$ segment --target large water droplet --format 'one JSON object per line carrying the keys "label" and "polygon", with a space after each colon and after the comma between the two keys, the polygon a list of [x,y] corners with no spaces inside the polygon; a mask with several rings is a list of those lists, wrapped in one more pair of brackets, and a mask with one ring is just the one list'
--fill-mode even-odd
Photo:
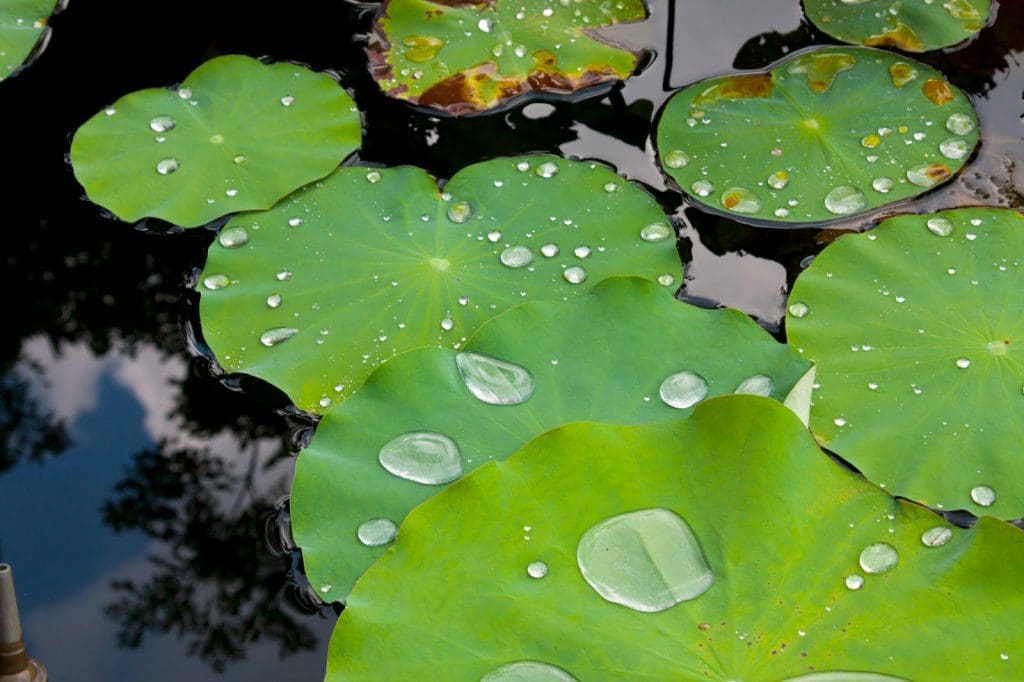
{"label": "large water droplet", "polygon": [[991,506],[996,501],[996,493],[994,489],[987,485],[977,485],[970,492],[971,499],[980,506],[985,507]]}
{"label": "large water droplet", "polygon": [[159,161],[156,166],[157,172],[162,175],[168,175],[177,171],[180,167],[179,162],[174,158],[166,158]]}
{"label": "large water droplet", "polygon": [[537,166],[535,169],[535,174],[543,178],[550,178],[558,174],[559,170],[559,166],[553,161],[545,161]]}
{"label": "large water droplet", "polygon": [[542,246],[540,250],[543,256],[547,258],[552,258],[558,255],[559,251],[559,247],[553,243],[549,243]]}
{"label": "large water droplet", "polygon": [[171,130],[175,127],[176,123],[175,119],[169,116],[157,116],[152,119],[149,125],[151,129],[156,132],[165,132]]}
{"label": "large water droplet", "polygon": [[790,305],[788,309],[791,315],[796,318],[804,318],[810,311],[810,307],[805,303],[801,302],[797,302]]}
{"label": "large water droplet", "polygon": [[698,374],[690,371],[683,371],[667,377],[662,383],[659,390],[660,397],[667,405],[679,409],[685,409],[691,407],[707,396],[709,388],[705,379]]}
{"label": "large water droplet", "polygon": [[673,235],[673,231],[670,226],[663,222],[656,222],[645,226],[641,230],[640,235],[643,240],[649,242],[656,242],[665,240]]}
{"label": "large water droplet", "polygon": [[529,265],[534,259],[533,252],[529,247],[521,245],[514,245],[503,250],[499,257],[502,264],[511,268],[521,268]]}
{"label": "large water droplet", "polygon": [[462,201],[451,205],[447,212],[447,216],[450,221],[456,223],[464,223],[472,216],[472,207],[468,202]]}
{"label": "large water droplet", "polygon": [[365,522],[359,526],[357,533],[357,537],[362,544],[369,547],[374,547],[384,545],[389,543],[394,539],[397,534],[397,527],[395,523],[389,519],[385,518],[376,518]]}
{"label": "large water droplet", "polygon": [[936,164],[922,164],[909,169],[906,174],[909,181],[914,184],[921,187],[932,187],[946,180],[952,176],[952,172],[950,168],[942,164]]}
{"label": "large water droplet", "polygon": [[941,142],[939,148],[941,154],[945,157],[952,160],[959,160],[965,158],[969,153],[971,148],[965,140],[957,138],[952,138]]}
{"label": "large water droplet", "polygon": [[926,225],[929,231],[936,236],[947,237],[953,233],[954,229],[953,223],[949,220],[943,217],[934,217],[927,220]]}
{"label": "large water droplet", "polygon": [[696,536],[685,520],[667,509],[646,509],[616,516],[605,520],[590,528],[582,537],[577,548],[577,561],[584,578],[599,595],[607,600],[641,612],[655,612],[662,611],[682,602],[697,598],[711,587],[714,577]]}
{"label": "large water droplet", "polygon": [[210,275],[204,278],[203,283],[204,287],[211,290],[215,290],[225,288],[231,284],[231,280],[227,275],[218,273]]}
{"label": "large water droplet", "polygon": [[577,679],[562,669],[548,664],[536,661],[518,661],[503,665],[487,673],[481,678],[481,682],[578,682]]}
{"label": "large water droplet", "polygon": [[565,269],[563,272],[563,278],[568,282],[572,284],[579,284],[585,281],[587,277],[587,274],[584,268],[578,266],[574,266]]}
{"label": "large water droplet", "polygon": [[468,390],[480,401],[494,405],[514,405],[523,403],[531,397],[535,388],[533,378],[529,371],[518,365],[473,352],[463,352],[456,356],[457,367]]}
{"label": "large water droplet", "polygon": [[690,163],[690,158],[686,153],[681,150],[676,149],[668,152],[665,157],[665,165],[671,168],[678,169],[686,166]]}
{"label": "large water droplet", "polygon": [[971,117],[962,113],[953,113],[947,120],[945,125],[948,131],[957,135],[967,135],[975,129],[975,123]]}
{"label": "large water droplet", "polygon": [[533,561],[527,567],[527,572],[530,577],[537,579],[545,577],[548,573],[548,565],[542,561]]}
{"label": "large water droplet", "polygon": [[260,340],[264,346],[271,347],[283,342],[291,338],[298,333],[297,329],[289,327],[276,327],[266,331],[261,335]]}
{"label": "large water droplet", "polygon": [[881,574],[893,568],[898,562],[898,554],[895,548],[886,543],[873,543],[865,548],[861,553],[859,559],[859,564],[864,571],[871,574]]}
{"label": "large water droplet", "polygon": [[461,454],[455,442],[442,434],[424,431],[416,431],[401,435],[388,442],[380,449],[378,457],[380,463],[389,473],[404,479],[428,485],[441,485],[455,480],[462,475],[463,469]]}
{"label": "large water droplet", "polygon": [[866,206],[866,199],[864,194],[858,189],[852,186],[844,185],[833,189],[826,195],[824,203],[827,210],[832,213],[838,215],[851,215],[860,211]]}
{"label": "large water droplet", "polygon": [[953,534],[952,529],[944,526],[935,526],[924,531],[921,537],[922,544],[929,547],[939,547],[949,542],[952,538]]}
{"label": "large water droplet", "polygon": [[754,375],[740,383],[733,393],[740,394],[746,394],[767,397],[771,397],[774,392],[775,385],[774,381],[771,377],[764,375]]}
{"label": "large water droplet", "polygon": [[223,230],[218,237],[218,241],[223,248],[238,248],[248,243],[249,239],[249,234],[246,228],[241,226],[237,227],[229,228]]}
{"label": "large water droplet", "polygon": [[758,196],[750,190],[740,187],[732,187],[725,191],[721,196],[721,200],[722,206],[731,211],[739,213],[750,214],[756,213],[760,211],[762,207],[762,203]]}

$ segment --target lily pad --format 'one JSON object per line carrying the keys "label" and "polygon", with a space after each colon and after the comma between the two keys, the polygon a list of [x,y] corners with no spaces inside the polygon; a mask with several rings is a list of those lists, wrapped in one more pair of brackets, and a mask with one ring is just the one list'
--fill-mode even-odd
{"label": "lily pad", "polygon": [[290,197],[269,212],[234,217],[211,248],[200,282],[203,335],[225,370],[253,374],[283,389],[299,408],[321,413],[359,387],[376,365],[395,355],[418,347],[459,347],[482,323],[514,305],[531,300],[562,300],[582,293],[610,276],[642,276],[670,287],[681,280],[681,264],[675,249],[675,233],[652,197],[603,166],[545,155],[491,160],[464,168],[441,190],[425,171],[409,166],[387,169],[348,167]]}
{"label": "lily pad", "polygon": [[977,34],[988,22],[990,10],[990,0],[943,0],[897,3],[886,0],[803,0],[806,16],[822,31],[844,42],[874,46],[895,48],[908,52],[923,52],[957,44]]}
{"label": "lily pad", "polygon": [[[778,343],[748,317],[735,310],[707,310],[680,303],[659,285],[637,279],[612,279],[570,303],[532,302],[515,308],[484,325],[459,354],[451,350],[425,349],[401,355],[378,368],[359,392],[324,416],[310,445],[298,458],[291,499],[291,514],[296,542],[302,547],[306,573],[325,599],[343,600],[356,579],[388,547],[360,542],[360,527],[375,518],[398,524],[412,508],[487,461],[503,459],[543,432],[574,421],[649,423],[678,419],[692,411],[683,404],[740,390],[757,390],[783,401],[810,367],[794,350]],[[530,396],[517,404],[491,404],[474,396],[470,363],[481,358],[499,360],[528,373],[528,389],[517,393],[502,383],[500,395]],[[684,402],[669,379],[684,373],[691,389]]]}
{"label": "lily pad", "polygon": [[[552,666],[570,676],[527,679],[629,680],[836,680],[1012,680],[1024,676],[1019,644],[1024,636],[1024,602],[1015,598],[1024,557],[1024,534],[1008,524],[986,517],[972,530],[953,528],[930,510],[894,498],[823,455],[799,421],[778,403],[749,395],[709,400],[680,422],[643,426],[571,425],[542,436],[505,462],[488,464],[415,510],[402,526],[394,546],[359,580],[331,640],[327,676],[329,680],[424,679],[442,670],[449,680],[478,680],[504,665],[524,660]],[[894,616],[912,625],[892,627]]]}
{"label": "lily pad", "polygon": [[599,39],[592,31],[605,26],[644,19],[648,16],[643,0],[551,2],[544,0],[432,0],[390,0],[381,6],[375,25],[375,39],[368,48],[373,76],[390,96],[458,115],[490,109],[529,92],[568,94],[595,85],[628,78],[639,66],[640,54]]}
{"label": "lily pad", "polygon": [[978,121],[968,98],[931,67],[885,51],[854,47],[814,49],[785,59],[769,71],[745,73],[711,79],[682,89],[669,100],[658,122],[657,141],[662,167],[694,201],[713,211],[744,221],[788,223],[818,223],[858,215],[923,193],[953,177],[970,156],[978,142]]}
{"label": "lily pad", "polygon": [[47,23],[48,19],[58,6],[59,0],[16,0],[0,3],[0,81],[12,75],[32,54],[46,37],[49,30]]}
{"label": "lily pad", "polygon": [[798,279],[791,294],[787,320],[788,340],[818,365],[819,390],[814,393],[811,426],[826,446],[859,468],[868,478],[895,493],[937,508],[963,509],[1010,518],[1024,517],[1024,391],[1024,217],[1012,210],[979,208],[894,217],[868,233],[843,237],[826,249]]}
{"label": "lily pad", "polygon": [[190,228],[234,212],[268,208],[301,186],[325,176],[361,144],[360,117],[352,99],[332,77],[288,63],[265,64],[245,56],[231,55],[209,60],[188,76],[178,89],[148,89],[125,96],[90,119],[78,131],[72,141],[71,158],[75,174],[91,199],[126,222],[152,216]]}

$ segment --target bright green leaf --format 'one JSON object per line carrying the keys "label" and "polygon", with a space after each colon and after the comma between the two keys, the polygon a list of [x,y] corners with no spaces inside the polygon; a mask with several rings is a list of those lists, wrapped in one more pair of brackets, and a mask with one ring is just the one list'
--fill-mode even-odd
{"label": "bright green leaf", "polygon": [[652,197],[603,166],[546,156],[497,159],[469,166],[455,175],[441,193],[432,177],[416,167],[373,169],[348,167],[290,197],[269,212],[236,216],[211,247],[205,270],[200,278],[203,335],[225,369],[259,376],[284,390],[299,407],[319,413],[354,391],[377,365],[396,354],[420,347],[458,347],[487,320],[514,305],[530,300],[559,300],[580,294],[608,276],[642,276],[671,286],[682,279],[673,230]]}
{"label": "bright green leaf", "polygon": [[643,20],[648,15],[643,0],[619,0],[615,3],[592,0],[576,0],[572,4],[535,0],[494,0],[479,3],[438,0],[390,0],[382,5],[375,27],[375,39],[368,50],[374,76],[390,96],[460,114],[490,109],[528,92],[569,93],[593,85],[628,78],[638,66],[638,54],[599,39],[589,31],[618,23]]}
{"label": "bright green leaf", "polygon": [[[718,398],[698,406],[689,420],[646,426],[570,425],[540,437],[506,462],[488,464],[415,510],[401,527],[395,544],[357,584],[332,639],[328,667],[329,680],[476,680],[501,665],[528,659],[559,667],[579,680],[742,680],[752,682],[791,680],[1011,680],[1024,678],[1024,602],[1017,595],[1024,562],[1024,533],[1006,523],[986,517],[972,530],[955,529],[927,509],[895,499],[822,454],[797,418],[777,402],[747,396]],[[621,602],[646,608],[670,606],[657,612],[641,612]],[[611,518],[595,544],[594,529]]]}
{"label": "bright green leaf", "polygon": [[689,196],[710,209],[741,219],[787,223],[814,223],[852,216],[915,196],[951,178],[962,167],[978,142],[977,117],[967,97],[933,68],[881,50],[849,47],[816,49],[786,59],[770,71],[719,77],[689,86],[672,97],[664,109],[656,132],[661,165]]}
{"label": "bright green leaf", "polygon": [[[1024,438],[1024,237],[1024,217],[1015,211],[999,209],[961,209],[930,215],[908,215],[892,218],[868,233],[843,237],[825,250],[798,279],[791,294],[787,322],[788,340],[819,366],[810,423],[827,447],[855,465],[869,478],[895,493],[934,507],[992,513],[1005,518],[1024,517],[1024,460],[1020,451]],[[994,502],[985,498],[989,493],[981,485],[995,490]]]}
{"label": "bright green leaf", "polygon": [[883,47],[891,47],[910,52],[923,52],[957,44],[977,34],[989,20],[990,0],[916,0],[912,2],[893,3],[889,0],[804,0],[803,4],[808,18],[822,31],[844,42]]}
{"label": "bright green leaf", "polygon": [[47,26],[48,18],[58,5],[58,0],[7,0],[0,3],[0,82],[13,74],[31,55],[49,30]]}
{"label": "bright green leaf", "polygon": [[360,117],[353,101],[332,77],[288,63],[264,64],[247,56],[229,55],[206,62],[188,76],[178,89],[155,88],[127,95],[86,122],[75,135],[70,152],[75,174],[91,200],[128,222],[151,216],[190,228],[234,212],[268,208],[294,190],[328,174],[360,144]]}
{"label": "bright green leaf", "polygon": [[[695,372],[705,383],[707,395],[723,395],[756,383],[782,401],[810,366],[788,347],[779,344],[747,317],[736,310],[706,310],[680,303],[656,284],[637,279],[613,279],[570,303],[526,303],[485,324],[463,350],[523,366],[532,375],[534,392],[520,405],[489,405],[473,397],[462,381],[453,350],[429,349],[401,355],[380,366],[356,395],[324,415],[310,446],[299,457],[290,501],[295,541],[302,547],[306,573],[325,599],[343,600],[356,579],[387,547],[361,544],[358,528],[370,519],[385,518],[398,524],[414,506],[436,494],[452,477],[441,443],[455,449],[453,459],[464,474],[491,460],[501,460],[546,430],[575,421],[647,423],[677,419],[692,410],[672,408],[658,396],[665,378],[684,371]],[[418,439],[417,458],[435,461],[434,467],[394,467],[395,455],[410,454],[395,447]],[[412,481],[418,468],[429,474]]]}

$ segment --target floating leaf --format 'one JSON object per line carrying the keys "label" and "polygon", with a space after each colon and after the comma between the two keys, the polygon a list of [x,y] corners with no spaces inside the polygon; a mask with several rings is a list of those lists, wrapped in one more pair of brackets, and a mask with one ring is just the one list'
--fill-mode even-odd
{"label": "floating leaf", "polygon": [[529,92],[567,93],[598,84],[628,78],[638,66],[640,55],[596,38],[590,31],[617,23],[639,21],[648,16],[643,0],[623,0],[613,3],[590,0],[576,0],[572,4],[537,0],[491,0],[479,3],[442,0],[390,0],[382,5],[375,26],[375,39],[368,50],[374,77],[389,95],[416,104],[438,108],[456,114],[487,110]]}
{"label": "floating leaf", "polygon": [[[570,303],[526,303],[485,324],[459,355],[451,350],[425,349],[402,355],[380,366],[356,395],[325,414],[310,445],[298,459],[291,500],[293,528],[310,579],[326,599],[343,600],[357,577],[386,549],[360,543],[358,528],[371,519],[384,518],[398,524],[413,507],[440,491],[441,487],[491,460],[501,460],[546,430],[575,421],[650,423],[675,419],[691,411],[671,406],[680,396],[677,376],[689,378],[691,400],[743,390],[784,399],[809,367],[791,348],[779,344],[747,317],[736,310],[706,310],[680,303],[656,284],[637,279],[613,279]],[[473,364],[496,360],[519,370],[522,380],[499,384],[495,391],[480,393]],[[495,405],[494,394],[529,397],[510,405]]]}
{"label": "floating leaf", "polygon": [[889,0],[804,0],[803,5],[808,18],[822,31],[844,42],[883,47],[890,47],[909,52],[923,52],[957,44],[977,34],[987,23],[990,11],[990,0],[940,0],[894,3]]}
{"label": "floating leaf", "polygon": [[203,333],[224,368],[261,377],[282,389],[304,410],[322,411],[357,388],[378,364],[401,352],[425,346],[457,348],[486,320],[526,300],[559,300],[582,293],[606,277],[636,275],[671,285],[682,279],[673,231],[655,200],[605,167],[545,155],[488,161],[464,168],[446,185],[444,195],[426,172],[409,166],[382,170],[348,167],[290,197],[269,212],[235,217],[212,247],[200,281]]}
{"label": "floating leaf", "polygon": [[790,342],[817,364],[820,389],[813,394],[812,427],[828,448],[857,466],[867,477],[895,493],[938,508],[965,508],[1013,519],[1024,515],[1024,461],[1020,452],[1024,437],[1024,221],[1020,213],[999,209],[966,209],[892,218],[870,233],[844,237],[826,249],[798,279],[791,295],[787,325]]}
{"label": "floating leaf", "polygon": [[977,119],[968,98],[931,67],[877,49],[849,47],[815,49],[786,59],[770,71],[720,77],[692,85],[675,94],[666,105],[658,125],[657,140],[662,166],[696,202],[737,219],[789,223],[819,222],[857,215],[922,193],[952,177],[964,164],[978,142]]}
{"label": "floating leaf", "polygon": [[34,51],[42,48],[49,30],[47,23],[50,15],[58,8],[59,0],[17,0],[0,3],[0,82],[15,73],[24,62],[31,57]]}
{"label": "floating leaf", "polygon": [[208,61],[190,74],[178,89],[148,89],[125,96],[86,122],[75,135],[70,152],[75,174],[91,199],[128,222],[149,216],[192,228],[233,212],[268,208],[295,189],[328,174],[360,144],[360,118],[354,102],[333,78],[289,63],[265,64],[249,57],[230,55]]}
{"label": "floating leaf", "polygon": [[[535,661],[554,666],[577,680],[879,680],[1007,680],[1024,678],[1024,602],[1015,598],[1024,561],[1024,534],[1006,523],[986,517],[971,531],[951,527],[929,510],[894,498],[821,454],[797,418],[779,404],[762,398],[739,396],[710,400],[681,422],[633,427],[575,424],[543,435],[507,461],[489,464],[411,512],[392,547],[357,584],[331,641],[328,680],[425,679],[441,670],[449,680],[479,680],[490,671],[515,661]],[[892,627],[896,613],[913,627]]]}

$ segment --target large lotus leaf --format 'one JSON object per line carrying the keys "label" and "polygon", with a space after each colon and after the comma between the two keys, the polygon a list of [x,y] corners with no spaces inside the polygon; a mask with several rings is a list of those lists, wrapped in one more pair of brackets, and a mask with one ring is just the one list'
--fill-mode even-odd
{"label": "large lotus leaf", "polygon": [[808,18],[821,30],[842,41],[880,47],[892,47],[909,52],[921,52],[945,47],[959,43],[978,33],[989,19],[990,0],[922,0],[894,3],[889,0],[804,0],[803,4]]}
{"label": "large lotus leaf", "polygon": [[211,249],[200,283],[202,324],[205,338],[225,369],[260,376],[285,391],[300,408],[320,412],[358,388],[375,366],[396,354],[419,347],[459,347],[484,321],[526,300],[560,300],[582,293],[605,277],[637,275],[671,285],[682,277],[673,232],[653,197],[602,166],[546,156],[495,159],[467,167],[455,175],[441,192],[432,178],[418,168],[373,169],[348,167],[288,198],[270,212],[238,216],[229,223]]}
{"label": "large lotus leaf", "polygon": [[1006,519],[1024,516],[1024,329],[1024,218],[1014,211],[999,209],[961,209],[930,215],[908,215],[892,218],[868,233],[843,237],[825,250],[798,279],[791,294],[787,325],[789,340],[818,365],[819,390],[814,393],[812,428],[828,447],[855,465],[869,478],[895,493],[938,508],[967,508],[977,513],[988,510]]}
{"label": "large lotus leaf", "polygon": [[969,157],[978,141],[977,117],[967,97],[931,67],[885,51],[855,47],[814,49],[783,60],[770,71],[725,76],[694,84],[675,94],[666,105],[658,123],[657,142],[662,166],[694,201],[736,218],[785,223],[815,223],[851,216],[918,195],[954,176]]}
{"label": "large lotus leaf", "polygon": [[71,156],[75,174],[91,199],[127,222],[150,216],[192,228],[233,212],[267,208],[301,186],[327,175],[361,143],[360,117],[353,101],[332,77],[288,63],[265,64],[249,57],[231,55],[209,60],[188,76],[178,89],[151,88],[127,95],[86,122],[72,139]]}
{"label": "large lotus leaf", "polygon": [[[490,405],[473,396],[462,381],[454,350],[428,349],[405,354],[383,364],[356,395],[325,414],[309,447],[299,456],[291,500],[293,531],[303,553],[307,575],[327,599],[344,599],[355,580],[387,547],[365,545],[358,540],[360,526],[371,519],[386,518],[397,524],[416,505],[440,491],[443,485],[491,460],[501,460],[543,432],[571,422],[651,423],[681,418],[692,410],[670,406],[659,397],[665,378],[688,370],[705,380],[707,395],[729,394],[746,385],[783,400],[810,367],[793,349],[779,344],[745,315],[735,310],[706,310],[680,303],[658,285],[639,279],[612,279],[570,303],[526,303],[486,323],[463,350],[516,364],[532,374],[533,394],[523,404]],[[387,461],[395,443],[410,443],[410,434],[439,434],[453,444],[452,467],[410,472]],[[422,457],[437,451],[438,438],[428,438],[415,452]]]}
{"label": "large lotus leaf", "polygon": [[10,76],[28,59],[48,29],[47,20],[58,4],[58,0],[7,0],[0,3],[0,81]]}
{"label": "large lotus leaf", "polygon": [[648,15],[643,0],[551,2],[544,0],[482,0],[478,3],[464,0],[390,0],[382,6],[375,25],[375,40],[368,50],[375,79],[390,96],[460,114],[489,109],[518,96],[533,91],[568,93],[593,85],[628,78],[637,67],[640,55],[596,38],[590,31],[601,27],[644,19]]}
{"label": "large lotus leaf", "polygon": [[750,395],[718,398],[698,406],[689,420],[645,426],[571,425],[542,436],[505,462],[488,464],[415,510],[401,527],[395,545],[359,580],[331,641],[328,679],[425,679],[441,670],[445,680],[479,680],[490,671],[514,661],[539,661],[573,675],[495,679],[827,681],[936,680],[1008,680],[1024,678],[1024,603],[1019,594],[1019,576],[1024,567],[1024,533],[1004,522],[985,517],[973,530],[955,529],[927,509],[895,499],[822,454],[798,419],[778,403]]}

